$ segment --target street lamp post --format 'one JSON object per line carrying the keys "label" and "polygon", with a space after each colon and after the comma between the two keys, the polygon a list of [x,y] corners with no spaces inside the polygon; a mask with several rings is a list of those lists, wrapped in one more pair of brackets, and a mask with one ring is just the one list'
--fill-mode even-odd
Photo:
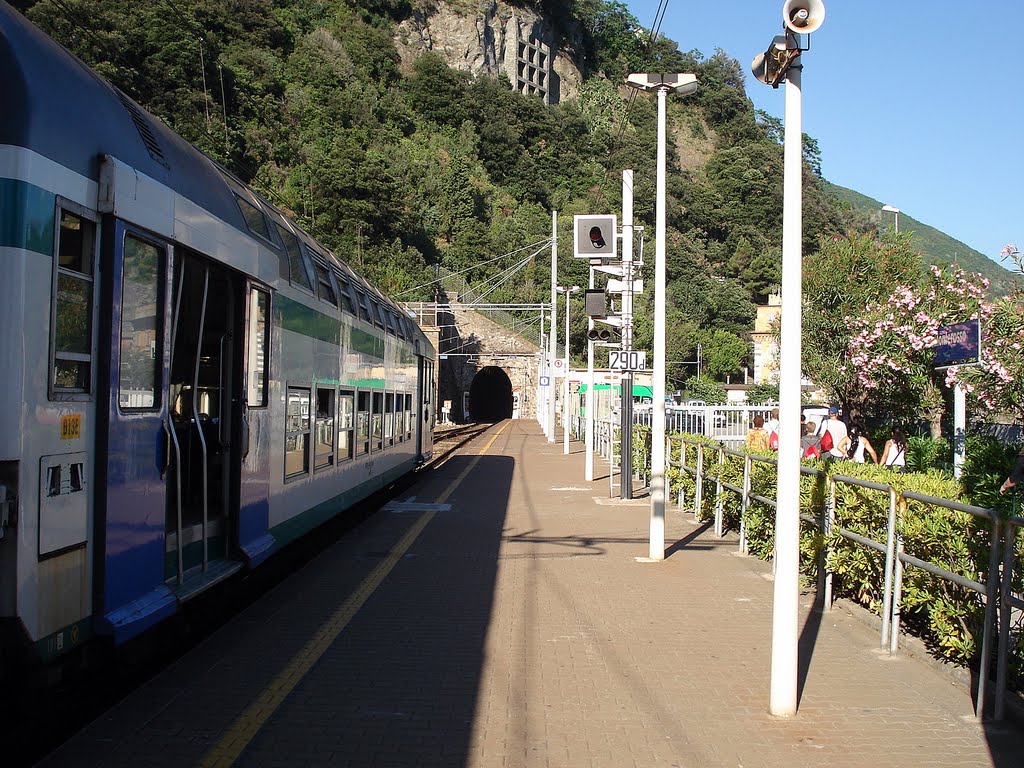
{"label": "street lamp post", "polygon": [[556,286],[557,293],[565,293],[565,336],[564,359],[564,379],[562,405],[563,439],[563,453],[569,455],[569,368],[570,364],[569,345],[570,296],[581,291],[580,286]]}
{"label": "street lamp post", "polygon": [[666,95],[671,91],[683,96],[693,94],[697,88],[697,77],[693,74],[635,74],[627,76],[627,84],[637,89],[656,92],[658,101],[655,257],[654,324],[652,378],[653,382],[651,474],[650,486],[651,506],[649,560],[663,561],[665,549],[665,463],[666,317],[666,169]]}
{"label": "street lamp post", "polygon": [[785,81],[784,154],[784,189],[779,376],[780,391],[779,400],[780,421],[777,472],[777,499],[769,712],[777,716],[796,715],[799,654],[798,650],[800,497],[800,436],[796,428],[800,413],[802,338],[802,106],[800,54],[808,48],[801,45],[800,35],[815,32],[824,20],[825,10],[822,0],[786,0],[782,8],[783,35],[775,36],[767,50],[753,59],[752,70],[757,79],[776,88]]}
{"label": "street lamp post", "polygon": [[894,213],[894,223],[895,233],[898,234],[899,230],[899,215],[901,211],[897,208],[886,203],[881,209],[883,211],[890,212]]}

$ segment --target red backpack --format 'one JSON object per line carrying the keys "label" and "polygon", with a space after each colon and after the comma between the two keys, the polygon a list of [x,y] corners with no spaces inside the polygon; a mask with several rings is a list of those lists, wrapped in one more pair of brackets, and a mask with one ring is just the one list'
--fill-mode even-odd
{"label": "red backpack", "polygon": [[821,453],[816,445],[812,444],[811,443],[803,453],[803,458],[809,458],[820,459]]}
{"label": "red backpack", "polygon": [[778,433],[773,430],[770,435],[769,440],[769,448],[774,451],[777,451],[779,442]]}
{"label": "red backpack", "polygon": [[832,450],[834,443],[830,431],[826,430],[822,436],[820,442],[820,446],[821,450],[827,452]]}

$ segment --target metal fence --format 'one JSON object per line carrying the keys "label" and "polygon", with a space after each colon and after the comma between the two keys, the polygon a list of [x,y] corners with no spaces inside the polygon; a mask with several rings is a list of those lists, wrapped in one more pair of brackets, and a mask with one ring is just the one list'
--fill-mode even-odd
{"label": "metal fence", "polygon": [[[737,448],[744,445],[746,437],[755,416],[761,416],[767,424],[770,417],[773,406],[759,405],[748,405],[724,406],[720,405],[694,406],[666,405],[666,431],[679,433],[683,432],[695,435],[702,435],[720,442],[731,448]],[[634,422],[650,428],[653,411],[650,406],[634,406]]]}
{"label": "metal fence", "polygon": [[[818,551],[819,579],[823,608],[829,611],[832,601],[832,573],[828,570],[830,541],[834,535],[885,555],[880,647],[895,655],[898,651],[901,596],[905,570],[909,567],[920,568],[938,578],[976,592],[985,607],[983,623],[975,715],[983,716],[993,649],[992,640],[998,615],[998,646],[996,650],[996,683],[994,716],[997,721],[1004,718],[1009,659],[1014,641],[1010,630],[1013,611],[1024,609],[1024,598],[1013,591],[1016,570],[1016,540],[1024,521],[1020,516],[1003,520],[992,510],[908,491],[898,492],[891,486],[837,474],[828,475],[820,468],[801,466],[801,473],[822,478],[829,484],[818,514],[801,513],[800,518],[823,531],[824,546]],[[900,532],[908,501],[965,512],[986,522],[989,533],[987,577],[984,582],[954,572],[906,551]],[[739,548],[744,555],[748,552],[746,520],[751,503],[756,502],[776,510],[776,500],[752,493],[751,488],[752,465],[758,462],[775,464],[775,458],[748,454],[723,446],[709,446],[699,441],[678,437],[681,446],[676,459],[673,455],[669,438],[666,453],[669,467],[673,465],[694,478],[694,512],[702,508],[705,482],[714,482],[714,528],[717,536],[724,536],[724,493],[736,494],[741,500],[739,522]],[[836,487],[844,484],[888,494],[888,511],[885,541],[876,541],[837,524]],[[743,459],[743,479],[741,485],[735,485],[723,479],[726,456]],[[684,495],[681,490],[678,501],[680,509],[684,506]],[[641,475],[648,468],[640,466]]]}

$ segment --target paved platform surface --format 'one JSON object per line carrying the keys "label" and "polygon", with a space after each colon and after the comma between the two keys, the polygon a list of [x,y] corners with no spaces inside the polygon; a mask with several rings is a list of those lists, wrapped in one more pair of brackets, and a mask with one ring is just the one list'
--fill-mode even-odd
{"label": "paved platform surface", "polygon": [[169,669],[119,704],[42,763],[46,766],[447,766],[472,768],[673,766],[800,767],[1024,766],[1024,735],[1015,723],[983,725],[974,720],[971,697],[920,660],[880,654],[876,633],[844,611],[814,612],[812,593],[802,595],[800,710],[788,720],[768,715],[772,583],[770,564],[737,555],[735,539],[718,539],[689,515],[670,509],[667,522],[668,558],[658,563],[638,562],[648,551],[649,504],[608,499],[607,474],[585,483],[582,445],[548,444],[534,421],[497,424],[441,467],[423,476],[401,501],[371,517]]}

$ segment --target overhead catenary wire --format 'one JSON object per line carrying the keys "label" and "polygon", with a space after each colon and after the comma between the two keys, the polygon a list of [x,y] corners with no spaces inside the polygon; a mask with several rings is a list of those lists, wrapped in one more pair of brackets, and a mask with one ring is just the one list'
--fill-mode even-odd
{"label": "overhead catenary wire", "polygon": [[531,248],[537,248],[539,252],[550,245],[551,237],[519,248],[488,260],[483,261],[461,270],[450,272],[444,276],[414,287],[393,296],[396,299],[434,284],[439,283],[454,276],[460,275],[491,263],[495,262]]}

